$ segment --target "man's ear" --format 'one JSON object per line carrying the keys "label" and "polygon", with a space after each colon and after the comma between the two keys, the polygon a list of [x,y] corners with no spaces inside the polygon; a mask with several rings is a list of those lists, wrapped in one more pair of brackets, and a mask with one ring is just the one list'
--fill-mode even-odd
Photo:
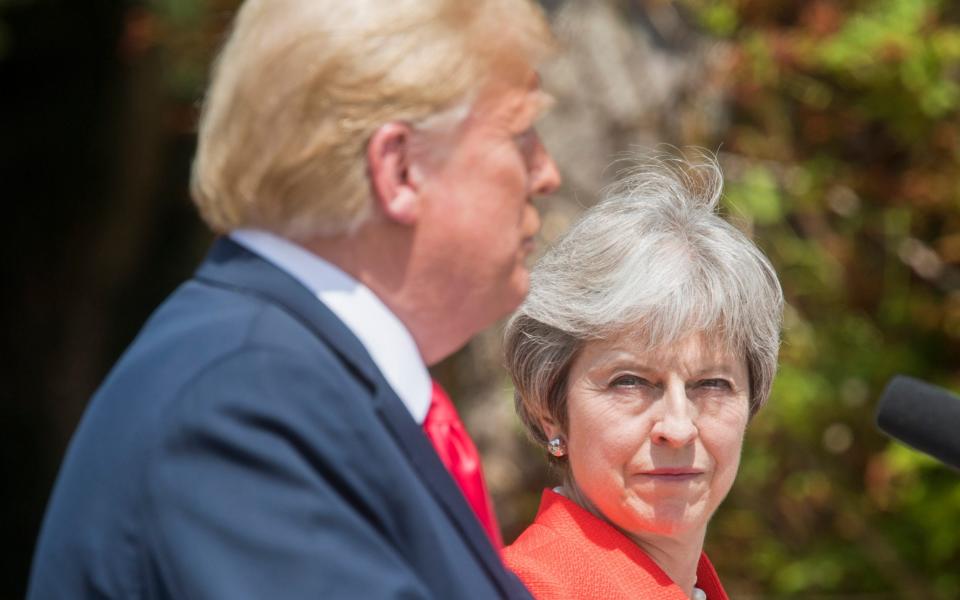
{"label": "man's ear", "polygon": [[419,179],[414,176],[411,150],[413,130],[408,124],[400,122],[391,122],[383,125],[374,132],[367,145],[367,163],[371,186],[375,199],[384,215],[390,220],[405,225],[411,225],[417,222],[420,211]]}

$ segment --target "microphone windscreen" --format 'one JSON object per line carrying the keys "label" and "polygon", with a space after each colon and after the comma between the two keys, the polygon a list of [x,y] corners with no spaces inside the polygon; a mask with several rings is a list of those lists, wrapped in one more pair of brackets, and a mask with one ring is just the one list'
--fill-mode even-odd
{"label": "microphone windscreen", "polygon": [[898,375],[889,382],[881,397],[876,415],[878,428],[892,437],[938,459],[960,471],[960,397],[938,387],[910,377]]}

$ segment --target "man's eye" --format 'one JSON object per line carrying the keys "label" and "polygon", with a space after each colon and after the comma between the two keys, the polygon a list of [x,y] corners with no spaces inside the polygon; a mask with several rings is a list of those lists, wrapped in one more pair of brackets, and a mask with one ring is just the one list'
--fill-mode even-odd
{"label": "man's eye", "polygon": [[524,154],[528,154],[535,148],[538,138],[538,137],[535,127],[530,127],[514,136],[514,140],[516,144]]}

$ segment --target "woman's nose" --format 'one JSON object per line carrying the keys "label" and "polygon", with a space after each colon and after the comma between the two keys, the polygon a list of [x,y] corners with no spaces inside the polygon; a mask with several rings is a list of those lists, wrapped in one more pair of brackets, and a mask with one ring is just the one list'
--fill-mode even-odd
{"label": "woman's nose", "polygon": [[651,429],[654,444],[665,445],[676,448],[681,448],[693,442],[699,433],[694,421],[691,406],[683,389],[679,391],[668,390],[660,400],[664,403],[661,415]]}

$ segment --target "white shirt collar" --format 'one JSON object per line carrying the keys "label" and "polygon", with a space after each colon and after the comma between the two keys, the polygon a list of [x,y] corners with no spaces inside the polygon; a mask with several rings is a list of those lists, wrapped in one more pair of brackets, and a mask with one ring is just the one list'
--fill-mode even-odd
{"label": "white shirt collar", "polygon": [[265,231],[242,228],[229,233],[233,240],[292,276],[307,288],[341,320],[361,342],[391,387],[403,402],[417,423],[422,423],[430,406],[431,392],[431,379],[412,336],[403,324],[371,290],[332,264],[290,241]]}

